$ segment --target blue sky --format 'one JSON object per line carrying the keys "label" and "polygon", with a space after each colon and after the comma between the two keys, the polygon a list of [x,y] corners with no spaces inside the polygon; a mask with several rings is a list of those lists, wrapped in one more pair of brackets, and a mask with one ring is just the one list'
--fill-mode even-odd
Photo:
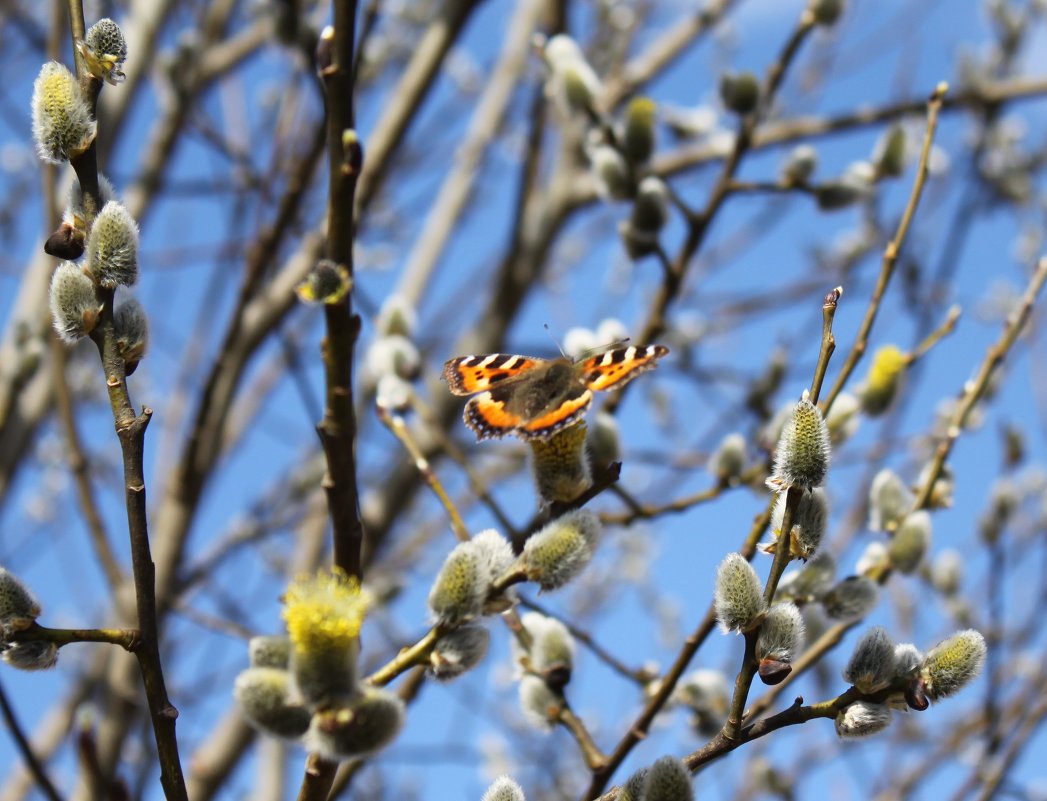
{"label": "blue sky", "polygon": [[[838,350],[828,375],[833,379],[858,327],[880,260],[869,256],[846,277],[816,268],[813,251],[831,249],[857,227],[858,209],[819,215],[803,197],[786,199],[765,236],[746,241],[728,265],[709,270],[702,262],[672,314],[710,327],[694,351],[704,370],[758,375],[779,345],[793,357],[777,402],[797,397],[809,381],[817,350],[821,295],[840,282],[846,290],[835,322]],[[669,664],[683,637],[705,613],[717,562],[739,543],[767,496],[742,489],[713,504],[626,531],[609,531],[587,579],[540,602],[568,616],[599,600],[592,636],[630,664]],[[239,277],[238,263],[215,252],[257,208],[235,209],[223,191],[206,199],[178,197],[157,204],[143,223],[143,280],[138,293],[154,321],[154,351],[131,381],[135,399],[156,409],[147,450],[150,497],[158,500],[187,413],[169,403],[180,380],[193,387],[210,358]],[[452,685],[427,685],[380,769],[401,795],[413,789],[428,798],[478,799],[495,769],[512,767],[532,799],[545,797],[543,764],[554,758],[582,768],[566,732],[531,732],[521,743],[505,631],[491,619],[492,649],[481,668]],[[906,22],[912,3],[854,1],[837,29],[808,43],[781,96],[787,115],[837,112],[928,93],[938,81],[955,79],[958,52],[983,52],[989,23],[979,2],[925,2],[918,26]],[[912,480],[920,462],[911,439],[929,428],[939,401],[957,394],[1001,328],[987,301],[1004,288],[1023,289],[1029,265],[1013,258],[1019,227],[1009,210],[986,208],[971,225],[947,298],[964,311],[958,330],[936,348],[920,373],[896,431],[866,419],[857,437],[838,454],[828,485],[834,509],[832,531],[844,534],[869,452],[886,438],[898,445],[887,463]],[[23,471],[0,512],[0,561],[30,582],[44,602],[48,625],[88,625],[105,620],[106,600],[64,470],[57,431],[49,426],[41,438],[42,466]],[[589,208],[572,220],[551,254],[555,281],[530,299],[509,332],[506,350],[542,354],[552,351],[544,325],[559,339],[572,325],[594,326],[611,314],[638,329],[659,279],[657,263],[628,264],[613,231],[627,206]],[[619,412],[624,454],[623,486],[644,500],[667,500],[709,485],[704,470],[663,470],[671,445],[703,453],[744,418],[736,414],[739,386],[695,384],[671,358],[654,374],[640,380]],[[979,428],[961,437],[952,465],[957,475],[955,506],[934,514],[935,551],[949,547],[971,554],[967,581],[974,600],[984,591],[985,564],[975,525],[1001,460],[999,426],[1009,421],[1026,427],[1030,464],[1044,461],[1043,391],[1034,367],[1044,356],[1039,330],[1006,366],[1007,380]],[[479,309],[486,277],[505,245],[517,174],[514,143],[502,140],[490,151],[477,205],[463,220],[419,315],[428,372],[433,374]],[[206,497],[190,549],[200,556],[242,516],[243,506],[315,449],[314,420],[291,381],[283,380],[267,400],[248,441],[225,461]],[[883,742],[839,743],[827,722],[814,722],[741,750],[700,775],[700,798],[727,798],[757,750],[787,770],[798,758],[813,760],[796,797],[868,798],[885,766]],[[793,0],[743,1],[728,30],[682,58],[649,92],[661,105],[715,104],[719,69],[765,70],[804,3]],[[362,297],[378,303],[392,290],[443,173],[437,172],[399,183],[388,194],[407,244],[391,241],[381,226],[368,227],[360,244]],[[261,553],[241,554],[222,570],[218,592],[192,597],[193,606],[216,615],[236,607],[259,632],[278,626],[279,563],[292,547],[286,533]],[[958,200],[973,123],[965,113],[944,114],[936,144],[953,164],[944,178],[932,179],[904,255],[933,271]],[[246,660],[241,644],[177,617],[169,629],[176,703],[215,687],[229,687]],[[640,708],[638,692],[582,649],[568,697],[605,749],[611,747]],[[402,592],[365,633],[365,662],[389,656],[397,644],[424,632],[427,587],[453,539],[446,531],[404,577]],[[250,64],[242,82],[221,88],[208,99],[207,110],[225,124],[230,108],[245,108],[248,130],[270,115],[284,53],[274,51]],[[910,600],[910,617],[884,602],[857,631],[879,624],[926,647],[954,627],[915,579],[893,581],[890,597]],[[91,648],[64,649],[58,670],[44,676],[4,671],[0,678],[27,725],[86,663]],[[456,91],[444,78],[427,106],[408,151],[441,165],[451,157],[468,115],[445,110]],[[90,407],[80,425],[92,451],[107,524],[122,531],[117,450],[104,405]],[[616,778],[667,753],[684,754],[700,746],[679,710],[665,715]],[[466,31],[461,52],[484,69],[504,35],[511,3],[484,4]],[[910,299],[900,279],[891,286],[871,343],[912,346],[915,335]],[[725,306],[802,279],[823,286],[804,299],[773,302],[766,312],[723,334]],[[773,197],[733,198],[717,219],[704,252],[714,251],[768,213]],[[870,154],[881,128],[818,141],[821,179]],[[180,146],[169,176],[187,182],[227,174],[227,164],[196,135]],[[229,704],[229,693],[219,689],[191,706],[178,723],[185,759]],[[379,485],[393,445],[369,412],[362,420],[361,468],[366,482]],[[119,186],[134,172],[154,107],[138,108],[109,169]],[[934,738],[977,704],[981,682],[959,699],[911,718]],[[692,666],[734,670],[741,652],[740,639],[715,634]],[[527,474],[499,485],[496,495],[518,522],[528,519],[535,503]],[[621,580],[621,568],[633,547],[650,553],[647,572],[661,593],[658,626],[651,591]],[[27,265],[40,243],[39,228],[27,223],[11,233],[8,266]],[[1020,566],[1008,588],[1007,609],[1021,610],[1035,597],[1038,567]],[[854,632],[831,661],[825,688],[806,677],[796,689],[811,701],[845,689],[837,674]],[[884,187],[878,210],[884,219],[896,219],[912,183],[912,169]],[[673,181],[673,187],[697,206],[703,202],[717,171],[707,167]],[[770,149],[745,159],[741,178],[773,178],[786,150]],[[0,154],[25,151],[28,111],[0,127]],[[1016,780],[1044,785],[1042,736],[1019,764]],[[916,798],[947,796],[967,773],[953,768],[921,786]],[[1013,107],[1037,142],[1047,104],[1029,100]],[[410,538],[410,527],[440,518],[427,497],[394,539],[393,552]],[[1043,73],[1043,24],[1033,34],[1021,74]],[[27,109],[35,67],[20,75],[9,94],[11,108]],[[845,573],[872,537],[860,526],[838,558]],[[383,101],[363,98],[358,124],[365,144]],[[303,354],[314,353],[320,330],[303,312],[290,324],[308,330]],[[223,797],[242,796],[253,780],[250,763]],[[249,383],[280,351],[270,342],[253,367]],[[584,7],[571,20],[584,44],[590,19]],[[7,738],[0,741],[0,774],[16,759]],[[466,518],[474,531],[494,524],[478,507]],[[678,246],[683,227],[675,221],[664,234],[670,253]],[[5,300],[14,297],[18,274],[0,273]],[[486,444],[476,458],[511,452],[511,444]],[[66,780],[74,773],[68,753],[52,772]],[[315,362],[304,373],[319,394],[322,373]],[[691,4],[665,3],[665,24]],[[101,391],[100,377],[87,366],[81,380]],[[202,354],[187,360],[186,347],[198,335]],[[604,496],[595,507],[617,511],[618,501]],[[444,480],[461,487],[461,475],[447,467]],[[659,427],[652,408],[670,422]],[[20,177],[4,173],[8,189]],[[1037,223],[1035,209],[1019,216]],[[318,216],[321,195],[309,207]]]}

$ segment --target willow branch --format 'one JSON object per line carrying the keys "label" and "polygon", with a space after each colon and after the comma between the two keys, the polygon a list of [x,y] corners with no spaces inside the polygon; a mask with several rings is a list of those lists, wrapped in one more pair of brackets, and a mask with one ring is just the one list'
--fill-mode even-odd
{"label": "willow branch", "polygon": [[[326,334],[322,347],[325,376],[325,413],[317,429],[327,461],[327,472],[323,481],[333,526],[334,563],[351,576],[361,576],[361,551],[364,533],[360,515],[355,453],[357,425],[353,404],[352,372],[355,347],[361,324],[352,307],[353,294],[350,290],[342,302],[324,305]],[[353,98],[355,77],[352,72],[357,3],[353,0],[338,0],[334,5],[334,31],[330,64],[320,64],[326,100],[326,122],[329,181],[326,254],[329,259],[347,270],[351,287],[353,277],[353,245],[355,232],[353,206],[362,155],[355,133]]]}

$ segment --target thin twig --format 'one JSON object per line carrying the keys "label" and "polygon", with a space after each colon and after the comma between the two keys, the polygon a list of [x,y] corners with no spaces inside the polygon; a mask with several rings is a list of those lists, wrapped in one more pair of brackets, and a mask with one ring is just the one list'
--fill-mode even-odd
{"label": "thin twig", "polygon": [[32,626],[11,636],[10,641],[15,642],[42,641],[54,643],[61,647],[68,644],[82,642],[105,643],[118,645],[128,652],[133,652],[138,648],[140,641],[139,631],[132,629],[61,629],[44,627],[34,623]]}
{"label": "thin twig", "polygon": [[[125,494],[140,642],[135,651],[144,685],[157,747],[161,783],[168,801],[186,801],[187,796],[178,749],[175,725],[177,711],[168,698],[160,655],[154,566],[149,538],[144,470],[145,433],[153,412],[145,406],[140,415],[136,413],[129,394],[124,360],[118,349],[113,314],[114,290],[98,289],[103,311],[91,335],[101,360],[116,431],[120,443],[124,470]],[[85,153],[71,161],[85,198],[90,198],[99,209],[99,192],[96,139]],[[97,99],[103,83],[83,70],[78,57],[77,68],[81,84],[93,110],[97,110]],[[83,0],[68,0],[73,44],[84,37]]]}
{"label": "thin twig", "polygon": [[379,403],[375,406],[379,419],[400,442],[412,457],[420,474],[442,504],[449,518],[452,530],[460,542],[470,541],[469,531],[454,502],[447,493],[428,460],[424,455],[412,436],[408,427],[401,416],[391,411]]}
{"label": "thin twig", "polygon": [[851,349],[843,363],[834,385],[822,405],[822,410],[827,413],[847,382],[868,346],[869,337],[884,295],[891,278],[908,230],[914,217],[927,179],[929,159],[939,116],[948,85],[943,82],[938,84],[927,103],[927,123],[922,149],[909,199],[894,236],[885,248],[880,272],[866,311]]}
{"label": "thin twig", "polygon": [[[317,428],[327,461],[327,473],[323,481],[333,526],[334,564],[351,576],[361,576],[361,551],[364,533],[360,515],[355,452],[357,427],[353,403],[352,373],[355,347],[360,332],[360,321],[352,306],[353,293],[351,289],[342,302],[324,305],[326,334],[322,347],[325,378],[325,412]],[[326,257],[347,270],[351,288],[354,274],[353,247],[355,228],[353,217],[354,199],[363,156],[361,146],[355,136],[353,54],[357,5],[356,0],[337,0],[334,4],[334,30],[330,64],[319,64],[326,98],[329,182]]]}

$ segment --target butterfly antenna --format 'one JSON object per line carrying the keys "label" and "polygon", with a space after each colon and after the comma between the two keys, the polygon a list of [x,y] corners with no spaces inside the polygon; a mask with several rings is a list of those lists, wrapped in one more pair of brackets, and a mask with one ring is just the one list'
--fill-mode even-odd
{"label": "butterfly antenna", "polygon": [[552,334],[550,327],[546,322],[543,327],[553,343],[556,348],[564,359],[569,358],[565,352],[560,344]]}

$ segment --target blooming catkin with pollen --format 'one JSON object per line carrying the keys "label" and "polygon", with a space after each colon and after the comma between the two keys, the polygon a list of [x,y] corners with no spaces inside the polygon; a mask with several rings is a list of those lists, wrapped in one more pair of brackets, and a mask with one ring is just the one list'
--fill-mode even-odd
{"label": "blooming catkin with pollen", "polygon": [[116,200],[108,201],[95,219],[88,234],[86,248],[88,270],[98,284],[107,289],[113,289],[120,285],[129,286],[134,284],[138,277],[138,261],[137,257],[139,234],[137,223],[124,206]]}
{"label": "blooming catkin with pollen", "polygon": [[371,595],[361,588],[358,581],[337,570],[323,571],[314,576],[300,576],[289,586],[284,596],[285,608],[283,614],[292,647],[290,664],[293,676],[306,705],[313,709],[351,697],[356,691],[356,662],[359,646],[359,632],[366,613],[371,603]]}
{"label": "blooming catkin with pollen", "polygon": [[759,579],[751,565],[739,553],[729,553],[719,566],[717,572],[714,598],[716,615],[723,632],[744,632],[749,630],[760,621],[766,611],[766,607]]}
{"label": "blooming catkin with pollen", "polygon": [[44,64],[34,83],[31,105],[34,138],[38,155],[45,162],[59,164],[81,155],[93,142],[96,132],[96,124],[75,76],[63,65],[53,61]]}
{"label": "blooming catkin with pollen", "polygon": [[87,30],[82,47],[78,48],[81,53],[88,68],[92,75],[113,85],[117,85],[123,81],[125,77],[121,69],[128,53],[125,37],[118,24],[108,17],[99,20]]}
{"label": "blooming catkin with pollen", "polygon": [[809,392],[805,390],[801,399],[795,407],[791,417],[783,428],[777,445],[773,473],[767,482],[772,489],[781,490],[795,487],[809,489],[821,486],[827,473],[831,449],[828,430],[820,410],[809,400]]}
{"label": "blooming catkin with pollen", "polygon": [[591,559],[600,530],[599,521],[592,512],[585,510],[576,510],[567,513],[551,522],[526,541],[521,558],[529,579],[538,583],[543,590],[551,590],[561,587],[578,575]]}

